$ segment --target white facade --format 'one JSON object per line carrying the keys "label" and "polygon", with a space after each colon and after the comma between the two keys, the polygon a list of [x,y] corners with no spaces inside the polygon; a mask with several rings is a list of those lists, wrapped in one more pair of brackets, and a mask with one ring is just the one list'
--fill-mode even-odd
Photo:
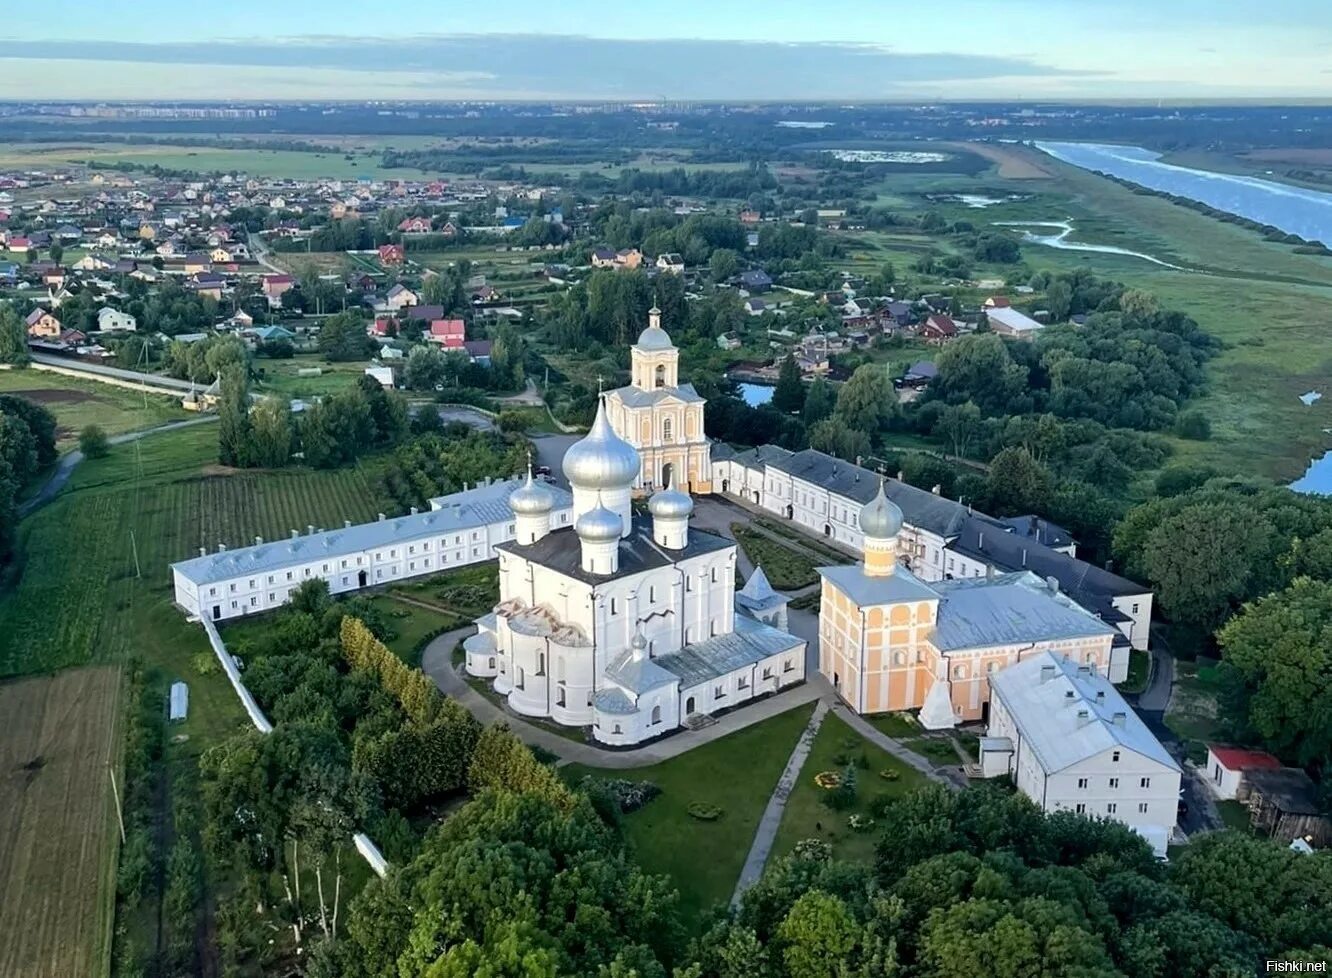
{"label": "white facade", "polygon": [[539,523],[543,505],[537,496],[515,497],[514,505],[525,521],[517,539],[498,546],[500,599],[493,613],[478,619],[478,633],[464,643],[468,673],[489,679],[515,712],[573,726],[587,726],[599,742],[626,747],[667,733],[686,723],[689,717],[726,710],[804,679],[804,642],[736,608],[734,541],[688,528],[693,503],[688,494],[672,486],[651,496],[648,518],[634,516],[619,504],[640,471],[634,449],[610,430],[604,401],[588,436],[567,452],[563,468],[573,488],[572,526],[547,530]]}
{"label": "white facade", "polygon": [[992,774],[999,768],[1013,777],[1016,786],[1048,813],[1062,810],[1124,822],[1145,837],[1162,857],[1175,827],[1182,769],[1106,679],[1097,672],[1048,653],[1021,662],[991,676],[992,696],[988,736],[982,750],[982,767]]}
{"label": "white facade", "polygon": [[109,307],[105,307],[98,312],[98,329],[102,332],[128,332],[137,330],[137,322],[134,316]]}
{"label": "white facade", "polygon": [[[1074,598],[1118,628],[1131,648],[1145,651],[1149,647],[1153,594],[1149,590],[1076,558],[1072,542],[1058,542],[1052,546],[1016,533],[1014,527],[940,495],[888,478],[887,494],[903,511],[905,520],[898,544],[905,565],[924,582],[985,577],[993,568],[1007,573],[1028,570],[1042,577],[1056,577]],[[715,489],[759,507],[856,552],[864,553],[864,538],[857,524],[859,509],[875,495],[879,475],[812,449],[796,453],[769,446],[737,454],[723,447],[715,451],[711,465]],[[1118,654],[1124,673],[1127,669],[1127,651]]]}
{"label": "white facade", "polygon": [[[517,525],[507,499],[521,483],[508,479],[432,500],[431,511],[328,531],[307,527],[305,534],[293,530],[290,539],[271,542],[257,540],[253,546],[231,550],[224,547],[172,565],[176,603],[192,615],[221,620],[259,613],[285,604],[296,587],[313,577],[327,581],[331,593],[340,594],[438,573],[495,558],[496,545],[515,539]],[[551,515],[552,526],[567,526],[571,519],[572,501],[566,493],[558,494],[558,508]]]}

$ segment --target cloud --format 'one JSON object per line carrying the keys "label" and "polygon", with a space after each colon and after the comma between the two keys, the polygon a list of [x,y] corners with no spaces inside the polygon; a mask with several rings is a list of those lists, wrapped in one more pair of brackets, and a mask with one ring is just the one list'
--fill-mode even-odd
{"label": "cloud", "polygon": [[[1083,77],[1097,73],[1054,67],[1028,57],[981,54],[897,52],[880,45],[672,39],[616,40],[567,35],[461,35],[359,38],[318,35],[282,38],[234,38],[203,42],[46,41],[10,43],[1,57],[148,65],[195,66],[203,70],[308,69],[351,75],[409,75],[424,99],[445,82],[450,90],[479,97],[649,98],[694,99],[811,99],[908,96],[940,84],[1022,78],[1043,79]],[[167,92],[144,92],[142,97],[162,97]]]}

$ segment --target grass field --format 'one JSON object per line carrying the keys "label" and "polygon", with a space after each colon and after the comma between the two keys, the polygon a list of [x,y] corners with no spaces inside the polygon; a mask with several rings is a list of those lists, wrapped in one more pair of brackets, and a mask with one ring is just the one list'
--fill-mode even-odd
{"label": "grass field", "polygon": [[[809,720],[814,706],[806,704],[657,765],[625,771],[604,771],[572,765],[561,770],[568,781],[576,784],[584,774],[652,781],[664,792],[641,810],[625,817],[625,831],[638,862],[648,871],[670,875],[680,891],[683,910],[694,926],[703,911],[731,896],[764,809],[794,747]],[[688,816],[688,806],[695,801],[722,807],[723,817],[709,823]]]}
{"label": "grass field", "polygon": [[[16,587],[0,598],[0,675],[35,673],[91,662],[119,661],[158,634],[161,618],[177,623],[167,631],[178,636],[182,628],[202,642],[202,633],[186,624],[172,605],[168,564],[224,542],[232,547],[248,544],[257,534],[271,540],[287,536],[290,530],[373,519],[379,508],[371,464],[328,473],[299,470],[237,473],[215,467],[216,431],[204,426],[160,435],[142,442],[142,472],[134,453],[122,452],[77,467],[64,494],[19,526],[22,573]],[[135,570],[135,547],[141,576]]]}
{"label": "grass field", "polygon": [[58,447],[63,450],[74,445],[82,428],[95,423],[111,436],[189,417],[176,399],[162,395],[147,394],[39,370],[20,370],[0,370],[0,394],[16,394],[46,407],[56,415]]}
{"label": "grass field", "polygon": [[255,176],[288,179],[342,178],[409,179],[440,175],[408,168],[383,169],[378,153],[352,152],[340,155],[286,150],[237,149],[188,146],[80,142],[75,138],[66,143],[0,143],[0,168],[39,169],[94,162],[104,165],[129,163],[144,167],[157,166],[172,170],[240,172]]}
{"label": "grass field", "polygon": [[7,731],[0,741],[0,921],[0,978],[59,978],[107,975],[110,961],[111,911],[116,852],[115,815],[109,772],[119,761],[119,708],[123,683],[119,668],[93,667],[0,685],[0,713]]}
{"label": "grass field", "polygon": [[[330,363],[318,354],[300,354],[290,359],[280,360],[261,358],[254,360],[254,368],[263,374],[255,383],[255,389],[262,393],[279,394],[289,398],[309,398],[325,396],[354,385],[364,373],[367,362],[346,362]],[[317,368],[322,372],[317,376],[299,376],[301,369]]]}
{"label": "grass field", "polygon": [[761,566],[773,587],[779,590],[796,590],[817,583],[818,577],[814,562],[797,550],[780,543],[741,524],[737,523],[731,525],[731,531],[751,561],[757,566]]}
{"label": "grass field", "polygon": [[[817,838],[832,844],[835,857],[857,861],[870,861],[873,856],[876,831],[856,832],[848,827],[848,818],[854,814],[870,816],[874,801],[882,796],[899,796],[923,785],[925,780],[919,773],[861,737],[836,715],[826,716],[787,804],[774,846],[772,857],[784,856],[802,839]],[[822,802],[827,792],[814,783],[815,776],[824,771],[842,771],[848,762],[857,764],[858,789],[855,805],[845,811],[834,811]],[[880,772],[896,772],[896,779],[885,779]],[[862,756],[866,763],[863,767],[857,763]]]}

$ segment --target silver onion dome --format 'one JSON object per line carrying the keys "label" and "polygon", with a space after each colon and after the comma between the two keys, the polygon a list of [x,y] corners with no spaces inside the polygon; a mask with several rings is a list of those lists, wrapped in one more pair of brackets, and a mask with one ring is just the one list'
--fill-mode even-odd
{"label": "silver onion dome", "polygon": [[598,499],[597,505],[580,516],[575,523],[575,532],[581,541],[592,543],[603,543],[618,540],[622,533],[624,526],[621,516],[605,508]]}
{"label": "silver onion dome", "polygon": [[535,481],[529,463],[526,482],[509,496],[509,505],[516,515],[543,515],[548,513],[554,508],[554,496],[546,486]]}
{"label": "silver onion dome", "polygon": [[639,623],[631,640],[630,646],[633,651],[638,652],[646,651],[648,645],[647,641],[642,632],[641,623]]}
{"label": "silver onion dome", "polygon": [[[641,349],[651,351],[660,351],[674,349],[674,345],[666,331],[660,326],[658,317],[654,317],[652,323],[640,333],[635,345]],[[654,308],[653,312],[660,313]]]}
{"label": "silver onion dome", "polygon": [[694,508],[692,497],[687,493],[679,490],[675,487],[674,472],[669,486],[653,495],[650,499],[648,505],[649,510],[653,517],[665,519],[688,519],[692,513]]}
{"label": "silver onion dome", "polygon": [[641,471],[640,457],[635,449],[616,435],[606,417],[604,401],[598,404],[597,415],[587,435],[568,449],[563,459],[562,468],[565,476],[573,487],[585,489],[618,489],[631,487]]}
{"label": "silver onion dome", "polygon": [[888,539],[897,537],[903,526],[904,518],[901,509],[885,496],[884,483],[881,478],[877,496],[862,508],[859,517],[860,528],[865,537],[879,539]]}

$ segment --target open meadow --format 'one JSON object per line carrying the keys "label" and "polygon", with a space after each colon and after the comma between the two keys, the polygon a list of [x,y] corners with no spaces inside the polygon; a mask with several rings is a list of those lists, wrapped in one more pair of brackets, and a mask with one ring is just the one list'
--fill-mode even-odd
{"label": "open meadow", "polygon": [[24,679],[0,685],[0,715],[7,731],[0,739],[0,893],[0,978],[95,978],[109,973],[112,894],[115,886],[116,820],[110,774],[120,757],[119,716],[123,678],[118,668],[105,666],[68,670],[56,676]]}
{"label": "open meadow", "polygon": [[176,398],[139,392],[35,369],[0,370],[0,394],[15,394],[51,410],[57,421],[57,447],[63,451],[77,442],[79,432],[87,425],[96,424],[108,435],[112,436],[190,417]]}

